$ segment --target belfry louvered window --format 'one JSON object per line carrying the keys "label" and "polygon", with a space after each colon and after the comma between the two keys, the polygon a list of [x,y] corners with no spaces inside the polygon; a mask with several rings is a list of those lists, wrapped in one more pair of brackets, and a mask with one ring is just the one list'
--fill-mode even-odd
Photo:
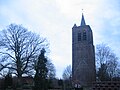
{"label": "belfry louvered window", "polygon": [[83,32],[83,40],[87,40],[87,37],[86,32]]}
{"label": "belfry louvered window", "polygon": [[78,33],[78,41],[81,41],[81,33]]}

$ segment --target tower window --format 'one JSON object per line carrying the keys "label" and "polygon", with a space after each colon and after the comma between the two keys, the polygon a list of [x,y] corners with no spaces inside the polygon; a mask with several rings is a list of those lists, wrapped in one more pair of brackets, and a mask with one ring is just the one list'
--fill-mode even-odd
{"label": "tower window", "polygon": [[81,41],[81,33],[78,33],[78,41]]}
{"label": "tower window", "polygon": [[83,32],[83,40],[87,40],[87,37],[86,32]]}

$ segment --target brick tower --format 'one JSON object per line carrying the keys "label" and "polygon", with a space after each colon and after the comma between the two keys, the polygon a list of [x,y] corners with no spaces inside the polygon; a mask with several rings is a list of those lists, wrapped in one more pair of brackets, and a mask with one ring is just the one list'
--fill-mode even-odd
{"label": "brick tower", "polygon": [[76,87],[86,87],[90,85],[91,85],[92,82],[95,81],[95,54],[93,42],[93,36],[92,31],[89,25],[86,25],[83,13],[82,15],[81,24],[80,26],[76,26],[76,24],[73,26],[72,31],[72,77],[73,83],[75,86]]}

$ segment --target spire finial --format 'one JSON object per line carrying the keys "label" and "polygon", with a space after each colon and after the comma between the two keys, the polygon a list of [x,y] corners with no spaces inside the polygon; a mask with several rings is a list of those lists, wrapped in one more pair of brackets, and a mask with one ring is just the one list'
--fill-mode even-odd
{"label": "spire finial", "polygon": [[82,15],[84,11],[82,8]]}
{"label": "spire finial", "polygon": [[82,8],[82,12],[83,14],[83,10]]}
{"label": "spire finial", "polygon": [[81,25],[82,26],[86,25],[83,13],[83,8],[82,10],[82,14]]}

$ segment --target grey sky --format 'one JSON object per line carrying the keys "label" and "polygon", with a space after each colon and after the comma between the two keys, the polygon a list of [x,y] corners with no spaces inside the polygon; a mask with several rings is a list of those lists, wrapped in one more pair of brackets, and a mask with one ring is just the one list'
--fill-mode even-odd
{"label": "grey sky", "polygon": [[72,28],[75,22],[79,27],[80,23],[82,14],[83,11],[85,19],[86,23],[86,24],[90,25],[93,31],[94,39],[94,45],[101,43],[105,43],[109,45],[119,57],[120,45],[120,11],[120,1],[118,0],[0,0],[0,28],[1,30],[7,26],[11,23],[21,24],[25,27],[32,31],[37,33],[44,37],[46,37],[50,43],[50,54],[49,56],[55,65],[57,72],[57,77],[61,77],[64,69],[67,65],[71,64],[72,60]]}

